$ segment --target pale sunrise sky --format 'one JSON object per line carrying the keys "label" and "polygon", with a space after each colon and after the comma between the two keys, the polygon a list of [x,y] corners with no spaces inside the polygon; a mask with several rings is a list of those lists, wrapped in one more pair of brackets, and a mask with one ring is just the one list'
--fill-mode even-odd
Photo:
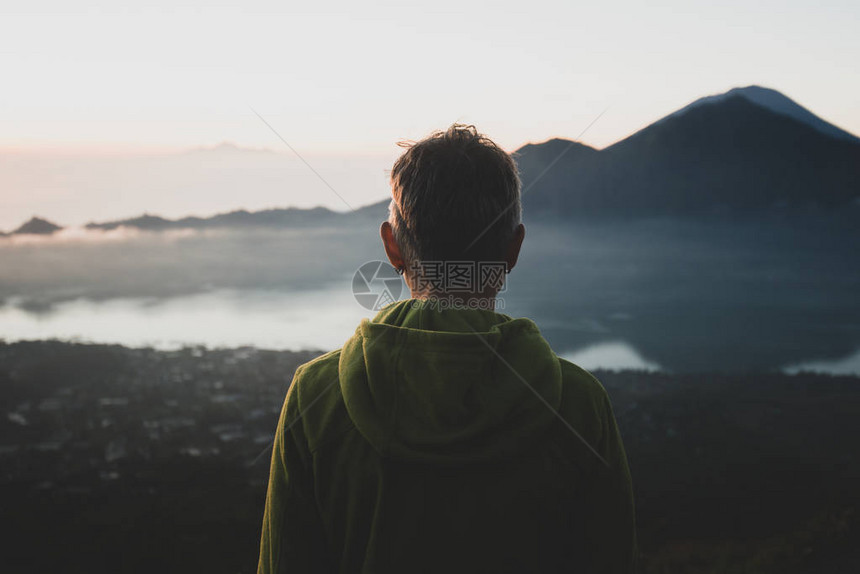
{"label": "pale sunrise sky", "polygon": [[857,135],[860,131],[860,3],[851,0],[805,2],[793,0],[765,1],[563,2],[559,1],[479,2],[436,0],[406,7],[403,2],[173,1],[85,3],[73,0],[6,2],[0,10],[0,68],[4,73],[0,94],[0,146],[111,145],[167,147],[210,145],[227,140],[240,145],[274,147],[281,145],[250,111],[253,106],[295,147],[310,151],[387,151],[398,138],[414,138],[457,120],[474,123],[509,149],[553,136],[575,137],[605,107],[610,110],[582,139],[598,148],[608,145],[696,98],[753,83],[777,89],[832,122]]}
{"label": "pale sunrise sky", "polygon": [[[556,136],[574,138],[602,111],[607,111],[581,139],[587,144],[604,148],[699,97],[754,83],[777,89],[825,119],[853,133],[860,135],[860,4],[854,0],[803,2],[794,0],[764,1],[562,2],[558,1],[482,2],[436,0],[409,7],[400,2],[177,1],[92,3],[34,0],[0,7],[0,156],[22,152],[84,152],[173,151],[225,142],[291,153],[253,113],[255,109],[295,148],[304,154],[379,155],[387,167],[400,139],[416,139],[456,121],[473,123],[508,150]],[[14,199],[22,215],[28,211],[27,187],[0,180],[4,203]],[[5,225],[21,218],[7,210]]]}

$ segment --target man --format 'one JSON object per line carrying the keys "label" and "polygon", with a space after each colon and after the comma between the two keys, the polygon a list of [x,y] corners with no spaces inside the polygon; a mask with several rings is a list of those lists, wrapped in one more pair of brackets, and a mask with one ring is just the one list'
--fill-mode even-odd
{"label": "man", "polygon": [[381,227],[382,242],[391,264],[405,275],[413,298],[385,306],[372,320],[363,320],[345,346],[299,367],[287,395],[276,434],[263,527],[258,573],[568,572],[632,573],[637,555],[632,487],[625,454],[607,394],[599,382],[584,370],[556,356],[532,321],[495,313],[493,305],[506,272],[514,268],[524,236],[520,203],[520,184],[513,159],[471,126],[455,125],[410,147],[393,165],[390,217]]}

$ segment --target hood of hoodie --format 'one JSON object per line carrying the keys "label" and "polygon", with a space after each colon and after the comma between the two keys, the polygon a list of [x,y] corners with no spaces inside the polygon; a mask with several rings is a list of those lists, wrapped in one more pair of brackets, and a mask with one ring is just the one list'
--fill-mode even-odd
{"label": "hood of hoodie", "polygon": [[430,301],[411,299],[386,305],[372,320],[364,319],[342,349],[339,361],[339,381],[347,410],[357,429],[382,456],[412,461],[461,463],[509,457],[533,444],[553,422],[561,401],[562,377],[559,361],[533,321],[479,309],[457,308],[441,309]]}

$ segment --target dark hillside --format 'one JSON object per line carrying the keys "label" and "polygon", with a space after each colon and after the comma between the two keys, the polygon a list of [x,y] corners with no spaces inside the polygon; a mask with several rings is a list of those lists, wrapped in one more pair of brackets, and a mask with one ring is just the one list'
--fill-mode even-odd
{"label": "dark hillside", "polygon": [[[3,566],[9,572],[254,572],[266,482],[269,444],[292,372],[315,353],[268,352],[254,349],[157,351],[115,346],[33,342],[0,345],[0,397],[5,416],[0,422],[0,501],[6,522],[15,526],[6,536]],[[850,564],[860,540],[856,478],[860,473],[860,378],[811,375],[684,376],[627,372],[597,372],[610,394],[629,456],[636,494],[644,573],[831,573]]]}

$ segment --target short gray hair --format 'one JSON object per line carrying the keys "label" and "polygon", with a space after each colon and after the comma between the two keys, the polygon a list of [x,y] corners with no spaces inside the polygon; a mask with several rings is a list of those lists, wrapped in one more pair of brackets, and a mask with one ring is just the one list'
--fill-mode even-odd
{"label": "short gray hair", "polygon": [[426,261],[502,261],[522,216],[520,184],[516,165],[512,157],[471,125],[454,124],[444,132],[439,131],[416,143],[402,145],[408,148],[394,164],[391,175],[393,200],[390,205],[390,220],[396,241],[407,266]]}

